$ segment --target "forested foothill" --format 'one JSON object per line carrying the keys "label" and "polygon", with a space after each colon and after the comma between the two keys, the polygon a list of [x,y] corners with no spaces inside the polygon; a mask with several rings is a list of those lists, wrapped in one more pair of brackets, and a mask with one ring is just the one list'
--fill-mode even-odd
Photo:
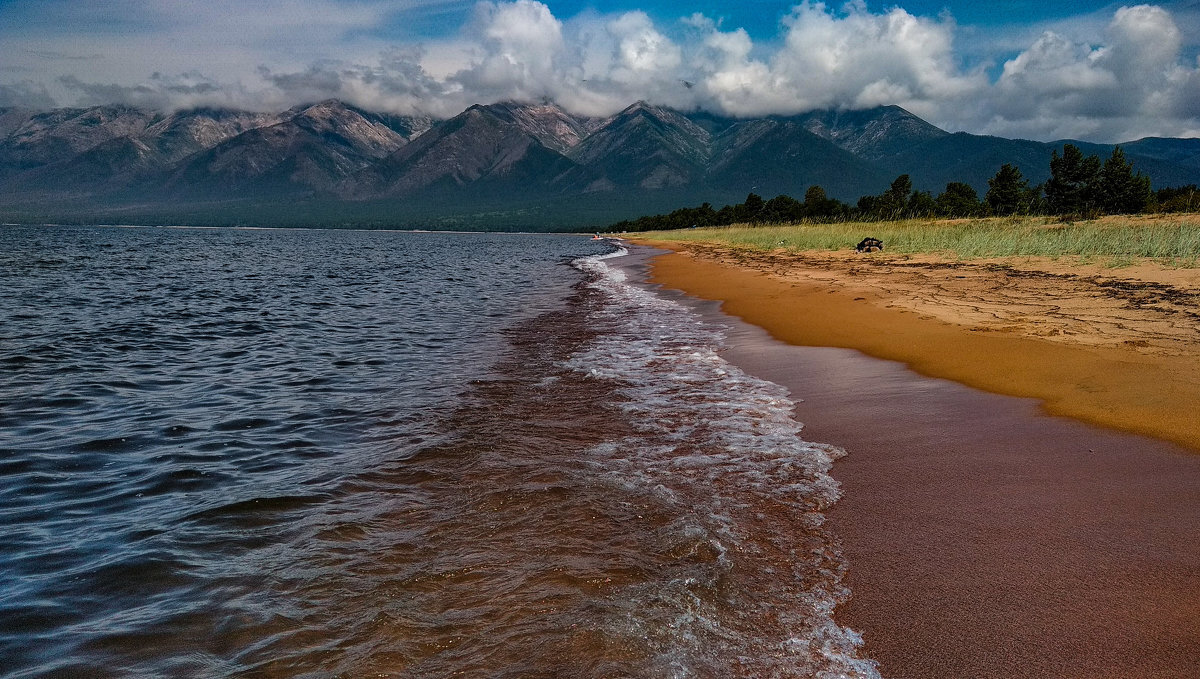
{"label": "forested foothill", "polygon": [[1069,219],[1149,212],[1188,212],[1200,210],[1200,189],[1195,185],[1152,190],[1150,177],[1134,170],[1119,145],[1104,162],[1096,155],[1087,156],[1076,146],[1067,143],[1060,152],[1052,151],[1049,180],[1033,187],[1014,164],[1004,164],[988,182],[988,189],[982,199],[971,185],[952,181],[936,197],[929,191],[914,190],[909,174],[899,175],[882,194],[862,196],[854,206],[829,197],[821,186],[810,186],[802,201],[783,194],[767,200],[751,192],[744,202],[716,209],[709,203],[612,224],[607,230],[619,232],[665,230],[737,224],[776,224],[801,222],[884,221],[907,219],[952,218],[1023,215],[1053,215]]}

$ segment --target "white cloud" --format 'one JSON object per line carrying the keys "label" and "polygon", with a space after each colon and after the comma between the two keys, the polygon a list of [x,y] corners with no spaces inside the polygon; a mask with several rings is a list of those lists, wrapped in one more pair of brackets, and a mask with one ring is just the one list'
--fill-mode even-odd
{"label": "white cloud", "polygon": [[615,67],[610,77],[617,82],[640,84],[651,82],[660,74],[673,72],[681,66],[682,58],[680,48],[656,29],[648,16],[641,12],[632,12],[620,16],[609,23],[608,30],[618,41]]}
{"label": "white cloud", "polygon": [[590,15],[579,17],[567,24],[568,66],[564,70],[554,98],[562,104],[590,115],[605,115],[625,107],[637,99],[653,99],[664,105],[688,108],[693,106],[693,98],[681,84],[684,61],[682,47],[659,30],[644,12],[631,12],[612,16]]}
{"label": "white cloud", "polygon": [[986,85],[982,73],[960,73],[952,47],[955,27],[952,18],[918,18],[898,7],[881,14],[873,14],[861,3],[851,3],[840,13],[821,3],[808,1],[796,7],[786,21],[784,44],[767,60],[752,58],[753,45],[745,31],[720,32],[713,26],[704,41],[712,56],[704,86],[718,107],[727,112],[743,115],[770,113],[793,113],[819,108],[861,108],[891,103],[921,109],[925,103],[960,96]]}
{"label": "white cloud", "polygon": [[479,41],[477,56],[469,68],[459,72],[450,78],[487,103],[501,98],[538,99],[551,96],[561,68],[564,49],[562,25],[552,14],[547,6],[533,0],[517,0],[511,3],[481,3],[478,7],[476,36]]}
{"label": "white cloud", "polygon": [[455,103],[449,102],[447,89],[442,83],[425,72],[421,65],[422,50],[397,48],[384,51],[373,64],[356,64],[334,61],[319,62],[297,72],[275,72],[263,66],[258,73],[272,87],[267,93],[280,99],[275,108],[299,102],[311,102],[329,98],[337,98],[366,109],[446,116],[456,114],[462,108],[454,109]]}
{"label": "white cloud", "polygon": [[915,16],[899,6],[873,13],[862,0],[835,7],[811,0],[798,3],[785,18],[776,39],[758,43],[744,30],[697,13],[663,24],[640,11],[558,17],[539,0],[491,0],[480,2],[458,34],[420,41],[381,37],[396,30],[394,18],[434,7],[459,11],[466,0],[213,0],[203,3],[160,0],[84,3],[18,0],[5,9],[15,19],[0,27],[6,63],[0,66],[0,102],[45,106],[51,97],[64,104],[109,101],[167,108],[205,104],[273,109],[329,97],[393,112],[452,115],[474,102],[555,100],[574,112],[607,115],[639,99],[683,109],[702,108],[728,115],[792,114],[818,108],[859,108],[896,103],[948,129],[1047,139],[1072,136],[1110,142],[1151,134],[1180,134],[1200,129],[1200,64],[1181,59],[1195,38],[1162,6],[1124,6],[1103,18],[1091,13],[1074,23],[1057,23],[1035,36],[1012,30],[1000,41],[1009,56],[990,78],[978,45],[963,46],[963,31],[947,12],[935,17]]}
{"label": "white cloud", "polygon": [[1148,5],[1140,5],[1133,7],[1122,7],[1116,12],[1108,30],[1111,47],[1105,51],[1101,58],[1121,79],[1127,81],[1150,78],[1154,85],[1161,84],[1166,71],[1176,65],[1182,43],[1182,36],[1171,15],[1164,9]]}
{"label": "white cloud", "polygon": [[1047,31],[1028,48],[1004,64],[1002,75],[988,93],[990,120],[983,124],[983,131],[1047,138],[1072,136],[1106,140],[1124,140],[1151,134],[1179,134],[1196,127],[1196,109],[1182,103],[1198,78],[1196,69],[1179,63],[1183,37],[1170,13],[1160,7],[1141,5],[1117,9],[1106,29],[1103,42],[1095,45],[1075,41]]}

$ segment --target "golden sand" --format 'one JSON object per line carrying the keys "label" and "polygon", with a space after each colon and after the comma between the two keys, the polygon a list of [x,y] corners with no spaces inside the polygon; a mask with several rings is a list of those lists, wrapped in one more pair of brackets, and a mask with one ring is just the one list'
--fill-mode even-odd
{"label": "golden sand", "polygon": [[706,244],[652,242],[676,251],[653,261],[652,281],[700,298],[722,301],[726,312],[767,330],[774,338],[796,345],[852,348],[879,358],[902,362],[920,374],[947,379],[995,393],[1039,399],[1049,413],[1176,442],[1200,451],[1200,271],[1147,264],[1123,268],[1107,268],[1061,260],[1019,258],[960,261],[928,256],[826,252],[753,251]]}

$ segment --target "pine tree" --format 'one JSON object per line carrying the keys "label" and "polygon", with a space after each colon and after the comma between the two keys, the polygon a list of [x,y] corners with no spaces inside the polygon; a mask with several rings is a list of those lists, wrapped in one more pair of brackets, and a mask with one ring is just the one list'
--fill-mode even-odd
{"label": "pine tree", "polygon": [[1048,210],[1054,214],[1075,214],[1084,215],[1101,209],[1100,161],[1097,156],[1084,156],[1080,148],[1067,143],[1063,149],[1063,153],[1060,157],[1057,151],[1052,152],[1050,164],[1051,177],[1045,187]]}
{"label": "pine tree", "polygon": [[773,223],[798,222],[804,217],[803,205],[789,195],[781,194],[767,201],[760,215],[760,222]]}
{"label": "pine tree", "polygon": [[927,191],[913,191],[908,200],[905,211],[907,216],[915,218],[927,218],[937,214],[937,205],[935,200],[931,193]]}
{"label": "pine tree", "polygon": [[827,200],[827,195],[825,190],[820,185],[812,185],[807,190],[804,197],[804,205],[810,206],[823,205]]}
{"label": "pine tree", "polygon": [[764,201],[761,196],[754,193],[749,193],[745,201],[735,209],[739,221],[746,222],[753,222],[758,221],[765,205]]}
{"label": "pine tree", "polygon": [[881,212],[882,216],[886,218],[898,218],[906,209],[912,189],[911,178],[907,173],[897,177],[886,192],[881,196],[881,205],[877,207]]}
{"label": "pine tree", "polygon": [[935,199],[937,210],[939,214],[950,217],[967,217],[981,214],[983,206],[974,188],[967,184],[960,182],[951,182],[946,185],[946,190]]}
{"label": "pine tree", "polygon": [[1109,214],[1132,214],[1142,212],[1151,200],[1150,179],[1140,173],[1134,175],[1131,163],[1127,161],[1120,146],[1114,148],[1111,157],[1104,163],[1099,176],[1099,197],[1101,210]]}
{"label": "pine tree", "polygon": [[1038,199],[1038,191],[1029,188],[1028,183],[1018,168],[1010,164],[1004,164],[993,178],[988,180],[989,189],[985,196],[985,201],[995,215],[1028,214]]}
{"label": "pine tree", "polygon": [[804,215],[811,218],[830,217],[838,213],[843,206],[839,201],[829,198],[823,188],[818,185],[813,185],[806,191],[803,204]]}

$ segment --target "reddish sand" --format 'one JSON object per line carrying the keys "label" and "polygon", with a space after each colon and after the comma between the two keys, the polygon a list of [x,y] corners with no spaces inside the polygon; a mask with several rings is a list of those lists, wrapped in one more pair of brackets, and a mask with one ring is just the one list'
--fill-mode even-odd
{"label": "reddish sand", "polygon": [[[1200,678],[1200,455],[1172,444],[1045,414],[1035,400],[1002,396],[919,375],[894,362],[877,360],[852,350],[788,345],[751,326],[737,325],[727,357],[750,372],[789,387],[797,399],[805,439],[842,445],[849,453],[833,470],[846,494],[828,515],[849,561],[853,599],[838,610],[838,621],[864,633],[864,655],[879,661],[883,676],[895,679],[1059,677],[1084,678]],[[745,269],[671,255],[655,263],[656,281],[702,298],[721,300],[726,311],[771,309],[766,326],[775,337],[787,336],[787,324],[810,326],[827,301],[792,285]],[[959,345],[948,336],[925,350],[954,353]],[[889,328],[864,316],[858,320],[886,341]]]}

